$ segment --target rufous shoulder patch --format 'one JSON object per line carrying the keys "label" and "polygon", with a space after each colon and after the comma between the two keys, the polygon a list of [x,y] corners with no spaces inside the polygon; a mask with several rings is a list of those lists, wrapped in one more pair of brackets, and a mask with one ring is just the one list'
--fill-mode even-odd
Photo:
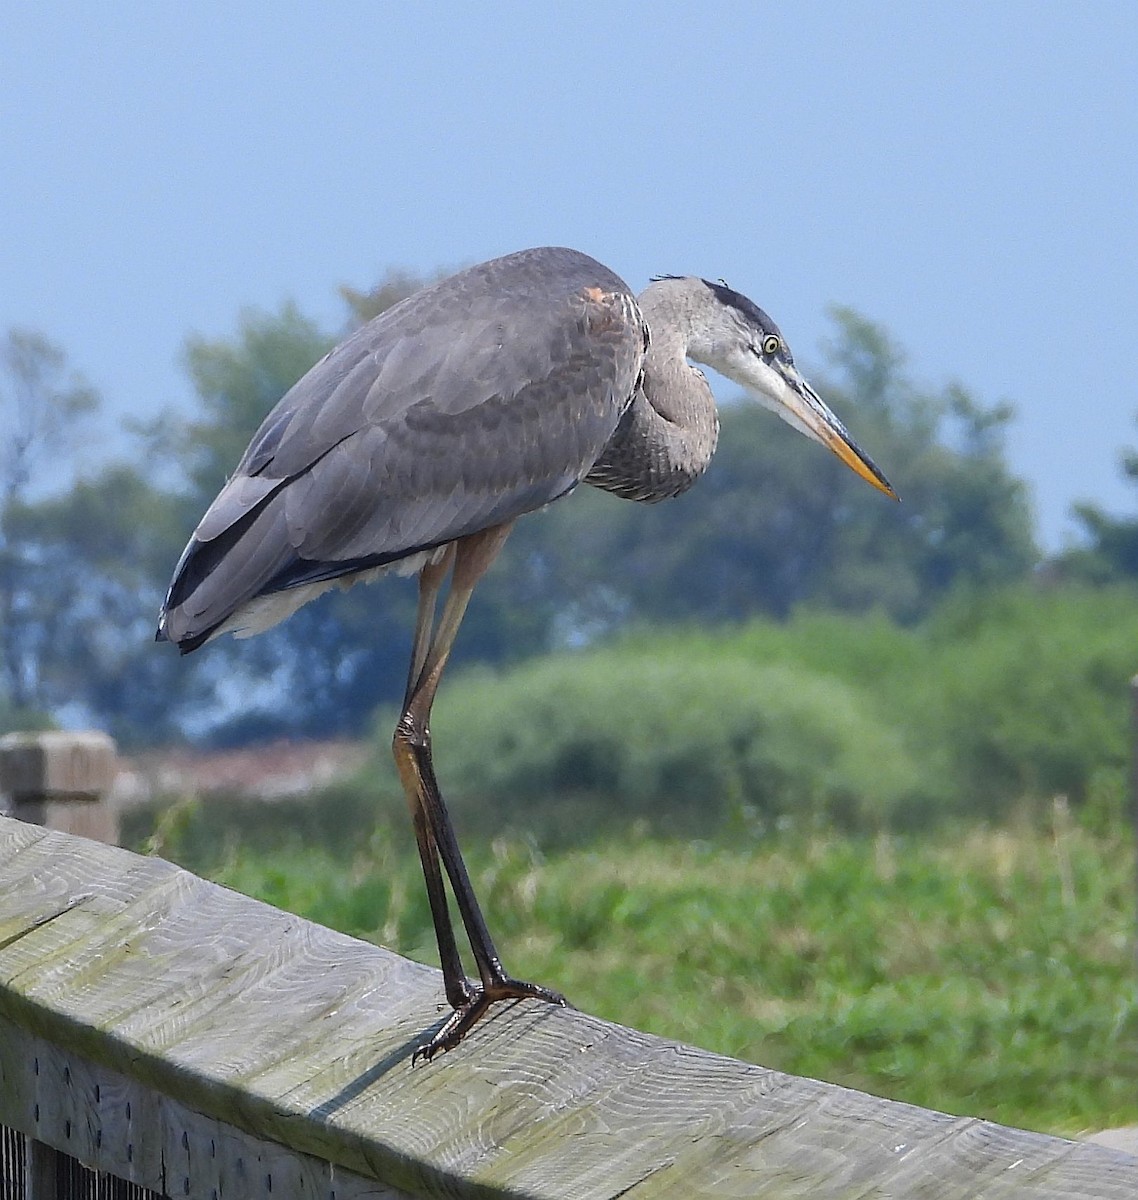
{"label": "rufous shoulder patch", "polygon": [[598,287],[590,286],[582,289],[580,294],[588,305],[597,305],[600,311],[592,310],[587,311],[587,327],[589,332],[595,334],[612,331],[623,325],[624,317],[621,293],[608,292]]}

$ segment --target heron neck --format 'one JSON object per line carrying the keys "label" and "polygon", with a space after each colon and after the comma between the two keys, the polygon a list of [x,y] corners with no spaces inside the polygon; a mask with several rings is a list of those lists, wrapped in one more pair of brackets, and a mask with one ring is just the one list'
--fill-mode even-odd
{"label": "heron neck", "polygon": [[689,488],[706,470],[717,444],[719,422],[712,393],[703,375],[687,362],[684,330],[648,316],[652,337],[644,362],[642,381],[615,432],[585,480],[590,483],[626,498],[651,502],[678,495]]}

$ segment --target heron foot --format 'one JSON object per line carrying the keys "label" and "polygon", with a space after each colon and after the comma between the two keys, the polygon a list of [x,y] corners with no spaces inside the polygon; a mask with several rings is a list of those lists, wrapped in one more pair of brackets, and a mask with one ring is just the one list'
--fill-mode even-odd
{"label": "heron foot", "polygon": [[437,1053],[452,1050],[469,1031],[488,1011],[491,1005],[500,1001],[533,998],[563,1007],[567,1005],[565,997],[560,993],[542,986],[504,976],[478,988],[471,988],[472,996],[463,1003],[454,1007],[454,1011],[438,1031],[415,1049],[412,1055],[413,1066],[420,1058],[429,1063]]}

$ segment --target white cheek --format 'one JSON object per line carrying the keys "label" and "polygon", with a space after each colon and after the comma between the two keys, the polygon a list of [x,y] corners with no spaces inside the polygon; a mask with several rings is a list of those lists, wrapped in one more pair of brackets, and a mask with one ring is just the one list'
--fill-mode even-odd
{"label": "white cheek", "polygon": [[752,398],[777,415],[797,431],[817,441],[822,440],[816,430],[803,419],[805,403],[780,372],[754,354],[741,350],[735,342],[729,347],[710,347],[700,354],[692,356],[744,388]]}
{"label": "white cheek", "polygon": [[745,385],[758,401],[774,411],[781,411],[785,406],[787,394],[790,390],[781,375],[772,368],[764,361],[752,356],[741,356],[741,367]]}
{"label": "white cheek", "polygon": [[758,394],[770,391],[776,393],[779,377],[768,365],[752,353],[742,350],[734,340],[730,345],[714,347],[712,351],[700,356],[698,360],[711,367],[727,378],[756,394],[756,398],[763,398]]}
{"label": "white cheek", "polygon": [[757,401],[769,409],[783,415],[792,391],[782,376],[764,361],[752,355],[739,355],[736,377]]}
{"label": "white cheek", "polygon": [[798,432],[816,441],[822,441],[816,427],[803,418],[809,413],[807,403],[786,380],[782,374],[761,360],[751,357],[747,363],[744,375],[740,380],[754,399],[778,416]]}

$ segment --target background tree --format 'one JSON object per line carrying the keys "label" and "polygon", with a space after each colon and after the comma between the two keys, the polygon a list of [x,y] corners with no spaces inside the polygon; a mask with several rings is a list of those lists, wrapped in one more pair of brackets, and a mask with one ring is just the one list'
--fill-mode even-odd
{"label": "background tree", "polygon": [[24,649],[35,666],[38,704],[52,711],[64,711],[105,728],[126,745],[172,739],[213,696],[199,673],[178,671],[177,657],[156,653],[153,641],[155,616],[162,578],[169,572],[170,554],[184,527],[184,511],[180,498],[156,487],[129,464],[115,464],[92,479],[79,479],[68,492],[13,509],[9,525],[21,545],[35,548],[25,569],[25,586],[36,607]]}
{"label": "background tree", "polygon": [[[1136,580],[1138,576],[1138,516],[1112,516],[1099,506],[1085,503],[1073,506],[1073,515],[1083,529],[1085,542],[1058,555],[1052,565],[1057,574],[1098,584]],[[1120,465],[1123,474],[1130,483],[1138,485],[1138,450],[1128,449],[1121,454]]]}
{"label": "background tree", "polygon": [[98,409],[99,397],[92,387],[68,366],[64,351],[40,333],[24,329],[11,329],[0,344],[0,427],[5,432],[0,442],[0,692],[12,710],[28,712],[46,708],[36,650],[42,640],[43,589],[35,583],[40,564],[40,547],[24,535],[17,517],[34,495],[57,489],[73,476],[72,452],[89,417]]}

